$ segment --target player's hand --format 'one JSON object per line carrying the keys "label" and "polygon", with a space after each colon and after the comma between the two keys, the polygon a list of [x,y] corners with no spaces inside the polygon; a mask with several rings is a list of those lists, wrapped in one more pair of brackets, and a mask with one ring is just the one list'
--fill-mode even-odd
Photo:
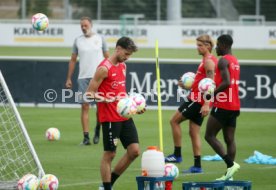
{"label": "player's hand", "polygon": [[139,114],[143,114],[146,110],[146,108],[144,108],[144,109],[138,112],[138,111],[135,113]]}
{"label": "player's hand", "polygon": [[181,80],[181,77],[178,82],[178,86],[183,89],[185,89],[185,88]]}
{"label": "player's hand", "polygon": [[209,113],[210,107],[209,109],[209,104],[204,104],[201,108],[200,112],[202,116],[203,117],[207,116]]}
{"label": "player's hand", "polygon": [[72,83],[71,79],[67,79],[66,84],[65,82],[65,86],[67,89],[71,89],[72,87]]}

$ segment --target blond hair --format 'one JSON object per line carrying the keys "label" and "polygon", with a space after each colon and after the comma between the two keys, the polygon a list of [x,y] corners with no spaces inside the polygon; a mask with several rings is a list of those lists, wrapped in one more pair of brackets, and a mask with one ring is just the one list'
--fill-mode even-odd
{"label": "blond hair", "polygon": [[210,48],[208,48],[210,52],[211,52],[214,46],[213,40],[212,39],[209,35],[205,34],[203,35],[202,35],[196,38],[196,40],[202,42],[203,44],[208,46],[209,44]]}

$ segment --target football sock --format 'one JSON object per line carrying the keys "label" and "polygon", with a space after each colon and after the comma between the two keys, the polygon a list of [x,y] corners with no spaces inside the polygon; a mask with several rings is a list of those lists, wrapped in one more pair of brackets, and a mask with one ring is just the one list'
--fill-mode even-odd
{"label": "football sock", "polygon": [[85,139],[89,139],[89,132],[83,132],[84,137]]}
{"label": "football sock", "polygon": [[111,186],[112,184],[112,187],[115,182],[115,181],[121,176],[113,172],[111,174]]}
{"label": "football sock", "polygon": [[95,133],[98,135],[100,132],[100,125],[101,127],[100,123],[97,123],[95,129]]}
{"label": "football sock", "polygon": [[101,125],[101,123],[99,122],[97,122],[96,125],[97,130],[99,130]]}
{"label": "football sock", "polygon": [[200,168],[201,168],[201,156],[200,155],[198,156],[194,156],[194,166]]}
{"label": "football sock", "polygon": [[103,182],[104,190],[112,190],[111,183],[112,182]]}
{"label": "football sock", "polygon": [[174,150],[174,155],[178,157],[181,157],[181,147],[176,147],[175,145]]}
{"label": "football sock", "polygon": [[222,157],[227,166],[227,168],[229,168],[233,166],[234,164],[234,163],[228,155],[226,155]]}

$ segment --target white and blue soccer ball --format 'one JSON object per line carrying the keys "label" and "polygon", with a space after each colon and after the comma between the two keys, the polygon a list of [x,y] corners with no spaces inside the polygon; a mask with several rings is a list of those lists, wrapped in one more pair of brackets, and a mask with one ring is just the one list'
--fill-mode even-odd
{"label": "white and blue soccer ball", "polygon": [[43,176],[40,181],[39,186],[39,190],[56,190],[58,189],[59,183],[58,179],[55,175],[51,174],[47,174]]}
{"label": "white and blue soccer ball", "polygon": [[137,110],[135,101],[132,98],[128,97],[127,98],[123,98],[118,101],[117,106],[117,113],[123,117],[128,118],[132,117],[132,115],[136,114]]}
{"label": "white and blue soccer ball", "polygon": [[165,166],[165,176],[168,177],[173,177],[174,179],[178,177],[179,175],[179,170],[177,166],[175,164],[171,163],[166,163]]}
{"label": "white and blue soccer ball", "polygon": [[181,78],[181,81],[184,87],[184,89],[189,90],[190,90],[194,81],[195,77],[195,73],[191,72],[187,72],[183,74]]}
{"label": "white and blue soccer ball", "polygon": [[45,14],[41,13],[38,13],[32,16],[32,26],[35,30],[42,31],[48,28],[49,23],[49,19],[48,18]]}
{"label": "white and blue soccer ball", "polygon": [[60,138],[60,131],[56,128],[48,128],[46,131],[45,136],[47,140],[52,141],[59,140]]}
{"label": "white and blue soccer ball", "polygon": [[216,85],[214,81],[215,80],[213,80],[209,78],[205,78],[201,80],[198,85],[198,90],[203,93],[206,94],[213,94],[216,87]]}
{"label": "white and blue soccer ball", "polygon": [[37,190],[37,189],[39,185],[39,180],[35,175],[31,174],[27,174],[23,176],[17,183],[17,189],[20,190]]}
{"label": "white and blue soccer ball", "polygon": [[133,99],[136,105],[137,112],[139,112],[145,109],[146,105],[146,101],[143,95],[136,93],[132,94],[131,93],[130,98],[131,98]]}

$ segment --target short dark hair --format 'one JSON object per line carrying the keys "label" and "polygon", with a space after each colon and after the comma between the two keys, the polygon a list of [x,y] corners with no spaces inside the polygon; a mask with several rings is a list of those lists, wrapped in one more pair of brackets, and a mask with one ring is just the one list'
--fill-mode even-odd
{"label": "short dark hair", "polygon": [[219,40],[217,41],[226,47],[231,48],[232,44],[233,44],[233,40],[231,36],[232,35],[224,34],[220,36],[219,36],[217,40]]}
{"label": "short dark hair", "polygon": [[122,37],[117,41],[116,46],[116,47],[119,46],[123,48],[124,49],[129,50],[133,52],[136,52],[138,49],[134,42],[131,38],[127,37]]}
{"label": "short dark hair", "polygon": [[83,18],[82,16],[80,20],[82,20],[80,21],[87,20],[92,24],[92,19],[91,18],[87,16],[83,16]]}

